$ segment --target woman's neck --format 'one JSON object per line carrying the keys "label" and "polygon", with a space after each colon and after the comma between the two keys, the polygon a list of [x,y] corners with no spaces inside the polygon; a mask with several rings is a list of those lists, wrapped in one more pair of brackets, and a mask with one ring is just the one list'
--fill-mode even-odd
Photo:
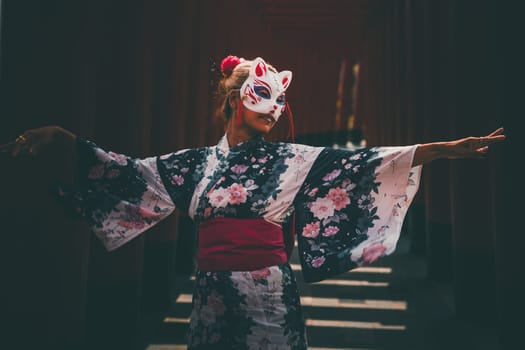
{"label": "woman's neck", "polygon": [[244,128],[232,124],[236,121],[229,121],[226,131],[227,140],[230,147],[231,147],[251,139],[257,136]]}

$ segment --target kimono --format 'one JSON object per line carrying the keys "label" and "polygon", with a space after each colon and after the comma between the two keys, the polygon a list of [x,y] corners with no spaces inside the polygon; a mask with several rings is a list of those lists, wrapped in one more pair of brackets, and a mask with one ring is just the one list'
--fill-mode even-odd
{"label": "kimono", "polygon": [[[62,199],[84,218],[108,250],[116,249],[148,229],[172,213],[175,208],[185,211],[198,224],[217,218],[263,219],[275,224],[285,226],[293,221],[304,280],[308,282],[320,281],[373,261],[394,251],[406,212],[418,188],[421,168],[412,166],[416,146],[362,148],[354,150],[336,149],[289,143],[272,143],[258,137],[231,147],[224,136],[216,146],[188,149],[156,157],[137,159],[104,150],[87,140],[78,137],[77,148],[81,178],[74,188],[61,188]],[[287,262],[250,271],[197,271],[188,339],[188,349],[306,349],[307,343],[298,290],[291,266]]]}

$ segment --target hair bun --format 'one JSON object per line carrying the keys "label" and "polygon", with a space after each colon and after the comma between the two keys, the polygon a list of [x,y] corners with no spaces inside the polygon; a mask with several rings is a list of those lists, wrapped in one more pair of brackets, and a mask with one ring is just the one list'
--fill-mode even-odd
{"label": "hair bun", "polygon": [[227,77],[231,75],[235,67],[243,61],[238,57],[236,56],[229,55],[223,59],[220,66],[221,72],[223,76]]}

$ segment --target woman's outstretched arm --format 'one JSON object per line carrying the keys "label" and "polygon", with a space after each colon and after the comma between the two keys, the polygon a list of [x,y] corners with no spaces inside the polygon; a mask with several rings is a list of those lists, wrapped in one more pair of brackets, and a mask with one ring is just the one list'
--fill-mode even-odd
{"label": "woman's outstretched arm", "polygon": [[437,142],[422,144],[418,146],[415,152],[413,163],[413,166],[416,166],[428,163],[441,158],[453,159],[466,158],[484,158],[489,150],[489,145],[502,141],[506,138],[503,128],[498,128],[487,136],[479,137],[468,137],[452,141],[444,142]]}
{"label": "woman's outstretched arm", "polygon": [[7,153],[13,157],[26,156],[34,157],[38,155],[49,147],[54,147],[61,152],[60,156],[69,156],[74,154],[76,135],[69,131],[59,126],[46,126],[41,128],[31,129],[26,131],[14,140],[6,144],[0,145],[0,152]]}

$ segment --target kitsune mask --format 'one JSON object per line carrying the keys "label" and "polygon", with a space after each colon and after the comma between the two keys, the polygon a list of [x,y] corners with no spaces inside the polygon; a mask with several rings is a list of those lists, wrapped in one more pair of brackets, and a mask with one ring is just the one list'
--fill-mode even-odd
{"label": "kitsune mask", "polygon": [[248,77],[243,84],[240,91],[240,96],[244,106],[252,111],[263,114],[270,114],[276,122],[285,109],[286,104],[285,93],[291,81],[292,75],[292,71],[284,71],[276,73],[269,68],[267,64],[262,58],[258,57],[252,63]]}

